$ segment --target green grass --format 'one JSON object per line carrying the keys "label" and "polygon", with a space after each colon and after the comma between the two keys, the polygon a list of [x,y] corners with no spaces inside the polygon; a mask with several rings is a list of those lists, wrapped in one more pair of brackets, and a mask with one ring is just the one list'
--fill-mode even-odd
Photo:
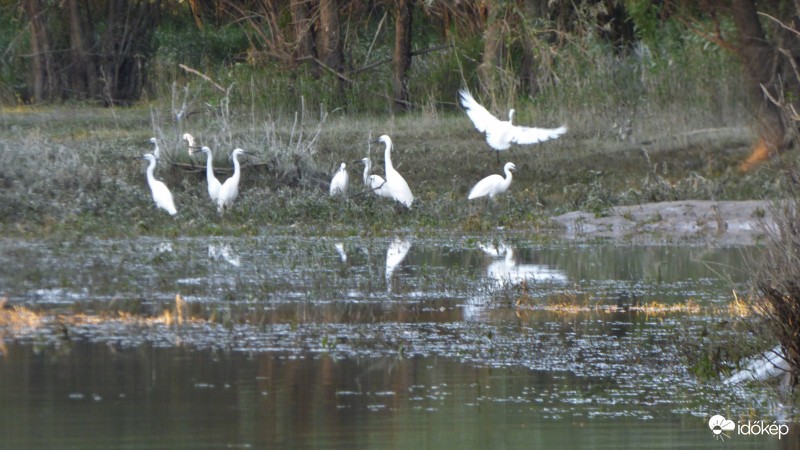
{"label": "green grass", "polygon": [[[579,208],[599,214],[616,205],[679,199],[731,199],[774,198],[781,192],[781,179],[768,164],[746,175],[736,171],[737,164],[749,151],[750,135],[735,128],[693,133],[717,126],[697,110],[652,112],[659,122],[674,124],[646,137],[637,132],[623,141],[596,118],[578,114],[567,122],[571,130],[559,140],[501,152],[501,165],[464,113],[432,112],[397,116],[371,117],[333,113],[323,122],[307,112],[295,124],[294,117],[256,118],[248,111],[234,111],[223,117],[212,112],[193,116],[179,127],[165,118],[168,114],[156,104],[128,109],[59,108],[3,110],[0,119],[0,163],[5,168],[0,178],[0,225],[6,235],[87,234],[110,236],[145,234],[168,235],[254,235],[280,228],[285,232],[340,234],[389,234],[402,230],[417,232],[484,232],[496,229],[540,230],[550,226],[547,217]],[[410,185],[417,201],[411,211],[361,192],[361,165],[351,163],[367,155],[368,137],[374,138],[387,133],[394,139],[393,161]],[[228,177],[231,165],[225,156],[237,145],[252,154],[245,158],[239,197],[230,213],[220,218],[207,196],[202,158],[191,159],[178,137],[185,130],[213,145],[221,179]],[[148,137],[161,136],[168,163],[158,165],[156,173],[172,190],[180,214],[174,218],[154,207],[144,176],[145,162],[134,158],[149,150]],[[495,203],[465,200],[469,188],[484,176],[499,172],[505,161],[513,161],[519,167],[510,190]],[[327,198],[327,182],[342,161],[349,163],[351,196],[346,202]],[[372,143],[373,172],[383,174],[383,147]],[[649,122],[642,129],[656,130],[655,124]],[[301,126],[304,130],[300,145],[296,145]],[[542,126],[558,125],[552,120]]]}

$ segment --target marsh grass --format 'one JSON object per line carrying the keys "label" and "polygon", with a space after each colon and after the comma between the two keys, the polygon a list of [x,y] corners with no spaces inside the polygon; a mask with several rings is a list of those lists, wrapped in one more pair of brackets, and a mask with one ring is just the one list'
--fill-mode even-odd
{"label": "marsh grass", "polygon": [[[103,235],[156,234],[169,236],[215,234],[256,235],[277,227],[336,234],[390,234],[399,230],[481,232],[501,229],[543,230],[550,227],[547,217],[579,208],[601,214],[612,206],[676,199],[746,199],[775,197],[783,182],[770,165],[742,175],[735,168],[748,151],[751,134],[736,127],[719,127],[721,120],[698,108],[681,109],[674,103],[638,111],[630,135],[622,136],[609,123],[608,110],[578,109],[567,122],[571,132],[558,140],[502,152],[501,166],[464,114],[437,107],[406,115],[366,116],[299,101],[299,110],[287,114],[256,103],[259,96],[246,85],[235,84],[228,94],[217,92],[195,113],[176,121],[172,111],[186,99],[198,103],[212,94],[176,88],[173,95],[140,107],[114,110],[85,108],[3,109],[0,115],[0,159],[5,169],[0,176],[0,226],[8,233],[39,234],[56,232]],[[204,159],[191,157],[179,136],[187,131],[214,150],[216,175],[222,182],[232,173],[229,151],[238,146],[251,153],[242,159],[240,194],[231,211],[220,217],[206,195]],[[393,162],[409,183],[417,200],[410,211],[362,191],[362,165],[352,163],[368,155],[374,162],[373,173],[384,175],[382,146],[368,142],[382,134],[393,136]],[[174,219],[153,206],[144,176],[145,162],[134,159],[151,149],[147,141],[152,135],[160,138],[165,157],[156,168],[156,176],[171,187],[179,212]],[[504,161],[514,161],[519,169],[509,192],[494,202],[465,200],[469,188],[482,177],[499,172]],[[345,201],[333,201],[327,197],[328,182],[341,161],[348,163],[351,196]],[[539,107],[522,104],[521,111],[535,112]],[[726,117],[727,125],[739,119]]]}

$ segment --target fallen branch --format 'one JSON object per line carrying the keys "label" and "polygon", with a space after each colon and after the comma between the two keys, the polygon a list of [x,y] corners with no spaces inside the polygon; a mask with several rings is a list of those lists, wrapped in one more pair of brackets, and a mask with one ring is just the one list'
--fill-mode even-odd
{"label": "fallen branch", "polygon": [[179,64],[179,67],[185,71],[192,73],[202,78],[212,84],[213,86],[224,94],[228,95],[228,91],[209,77],[206,75],[198,71],[183,64]]}

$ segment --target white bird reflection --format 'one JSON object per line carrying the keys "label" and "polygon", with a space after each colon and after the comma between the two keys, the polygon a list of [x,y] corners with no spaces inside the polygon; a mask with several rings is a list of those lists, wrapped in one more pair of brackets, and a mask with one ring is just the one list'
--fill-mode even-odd
{"label": "white bird reflection", "polygon": [[154,249],[156,253],[161,254],[172,253],[174,252],[172,243],[170,242],[161,242]]}
{"label": "white bird reflection", "polygon": [[341,261],[341,262],[346,263],[347,261],[348,256],[344,248],[344,246],[342,242],[338,242],[334,244],[336,250],[340,257]]}
{"label": "white bird reflection", "polygon": [[235,254],[231,248],[230,244],[208,244],[208,258],[215,260],[223,260],[232,265],[239,268],[241,264],[238,255]]}
{"label": "white bird reflection", "polygon": [[386,269],[385,274],[387,285],[387,292],[391,293],[392,289],[392,275],[397,266],[404,260],[411,246],[411,241],[406,239],[399,238],[395,238],[388,247],[386,258]]}
{"label": "white bird reflection", "polygon": [[495,280],[500,284],[508,283],[515,284],[523,282],[545,282],[566,283],[568,279],[565,273],[560,270],[547,265],[537,264],[518,264],[514,255],[513,249],[503,244],[492,245],[478,244],[479,248],[487,254],[496,259],[487,266],[487,277]]}

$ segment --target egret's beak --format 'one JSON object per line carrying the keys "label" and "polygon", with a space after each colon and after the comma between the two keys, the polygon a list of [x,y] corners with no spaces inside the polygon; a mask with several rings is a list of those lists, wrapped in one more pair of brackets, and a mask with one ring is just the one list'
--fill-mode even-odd
{"label": "egret's beak", "polygon": [[350,163],[353,164],[363,163],[365,162],[359,159],[355,160],[354,160]]}
{"label": "egret's beak", "polygon": [[196,154],[196,153],[200,152],[201,147],[200,146],[196,146],[192,147],[190,145],[189,150],[189,154],[192,155]]}

